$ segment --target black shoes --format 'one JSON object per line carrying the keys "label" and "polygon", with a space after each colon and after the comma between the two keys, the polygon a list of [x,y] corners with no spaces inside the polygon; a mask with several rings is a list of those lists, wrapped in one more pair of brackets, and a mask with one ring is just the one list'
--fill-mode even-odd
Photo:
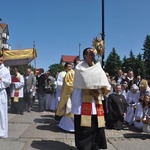
{"label": "black shoes", "polygon": [[24,112],[19,113],[22,115],[24,115]]}

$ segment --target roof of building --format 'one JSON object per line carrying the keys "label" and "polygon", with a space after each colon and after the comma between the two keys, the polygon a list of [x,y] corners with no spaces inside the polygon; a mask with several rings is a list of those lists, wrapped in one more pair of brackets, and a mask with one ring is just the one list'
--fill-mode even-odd
{"label": "roof of building", "polygon": [[74,62],[74,60],[77,59],[75,58],[79,56],[72,56],[66,55],[62,55],[61,61],[62,60],[64,62]]}
{"label": "roof of building", "polygon": [[2,23],[1,25],[0,23],[1,28],[4,29],[6,28],[6,24]]}

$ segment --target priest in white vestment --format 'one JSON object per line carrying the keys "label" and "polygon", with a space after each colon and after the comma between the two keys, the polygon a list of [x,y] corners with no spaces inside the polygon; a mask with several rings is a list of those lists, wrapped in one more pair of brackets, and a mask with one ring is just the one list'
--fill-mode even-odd
{"label": "priest in white vestment", "polygon": [[10,86],[11,81],[11,77],[10,72],[4,65],[3,63],[4,59],[2,54],[0,54],[0,138],[7,138],[8,136],[8,108],[7,99],[8,101],[7,97],[6,88]]}
{"label": "priest in white vestment", "polygon": [[107,147],[107,143],[105,135],[104,127],[105,127],[104,113],[102,101],[102,97],[106,95],[110,92],[110,85],[106,76],[106,74],[101,67],[100,62],[94,63],[95,59],[95,56],[93,51],[92,48],[87,48],[83,50],[83,55],[84,61],[82,61],[77,65],[75,69],[75,73],[73,85],[72,100],[72,104],[71,111],[74,115],[75,140],[75,144],[78,150],[91,150],[106,149]]}

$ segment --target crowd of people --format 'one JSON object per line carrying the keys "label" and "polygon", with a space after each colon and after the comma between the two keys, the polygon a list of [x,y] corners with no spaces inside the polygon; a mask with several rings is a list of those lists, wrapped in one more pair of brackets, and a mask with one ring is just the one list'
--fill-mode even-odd
{"label": "crowd of people", "polygon": [[[11,103],[10,105],[11,113],[23,115],[26,110],[29,114],[33,109],[35,99],[38,99],[38,112],[49,111],[55,112],[55,118],[59,123],[59,127],[64,130],[70,132],[74,132],[75,136],[75,143],[78,150],[90,150],[107,149],[107,145],[104,128],[119,130],[123,129],[124,125],[132,125],[144,132],[150,132],[150,92],[149,81],[146,79],[142,79],[139,74],[136,78],[133,71],[130,69],[126,75],[120,68],[116,76],[112,77],[102,69],[99,61],[95,61],[95,55],[91,47],[84,49],[83,54],[83,61],[78,60],[74,62],[74,66],[68,62],[64,65],[64,70],[58,73],[53,77],[50,72],[44,72],[43,68],[39,68],[39,74],[35,76],[31,68],[27,68],[25,74],[20,74],[18,69],[14,68],[11,75],[9,71],[3,64],[4,59],[2,54],[0,54],[0,112],[1,116],[0,121],[0,138],[8,138],[8,131],[7,102],[10,97]],[[10,90],[10,96],[6,90],[8,87]]]}
{"label": "crowd of people", "polygon": [[[106,108],[107,106],[106,119],[106,126],[109,128],[118,129],[122,129],[124,124],[133,125],[138,129],[142,130],[145,132],[150,132],[150,101],[149,96],[150,98],[150,93],[149,80],[147,79],[142,79],[140,75],[139,74],[136,78],[134,75],[133,71],[129,70],[127,74],[124,74],[121,69],[120,69],[115,77],[109,77],[107,74],[110,83],[111,85],[111,91],[107,97],[106,98],[107,103]],[[124,97],[119,97],[122,96]]]}

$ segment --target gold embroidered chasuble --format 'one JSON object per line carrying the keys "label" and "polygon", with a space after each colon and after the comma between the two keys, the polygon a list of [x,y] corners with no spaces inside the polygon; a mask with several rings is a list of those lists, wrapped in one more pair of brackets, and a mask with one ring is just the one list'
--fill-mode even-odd
{"label": "gold embroidered chasuble", "polygon": [[56,115],[60,116],[67,115],[71,117],[73,117],[73,114],[71,114],[71,96],[73,89],[74,74],[74,70],[72,69],[70,70],[66,73],[66,74],[64,78],[62,89],[62,91],[59,103],[58,104],[57,110],[56,111]]}

